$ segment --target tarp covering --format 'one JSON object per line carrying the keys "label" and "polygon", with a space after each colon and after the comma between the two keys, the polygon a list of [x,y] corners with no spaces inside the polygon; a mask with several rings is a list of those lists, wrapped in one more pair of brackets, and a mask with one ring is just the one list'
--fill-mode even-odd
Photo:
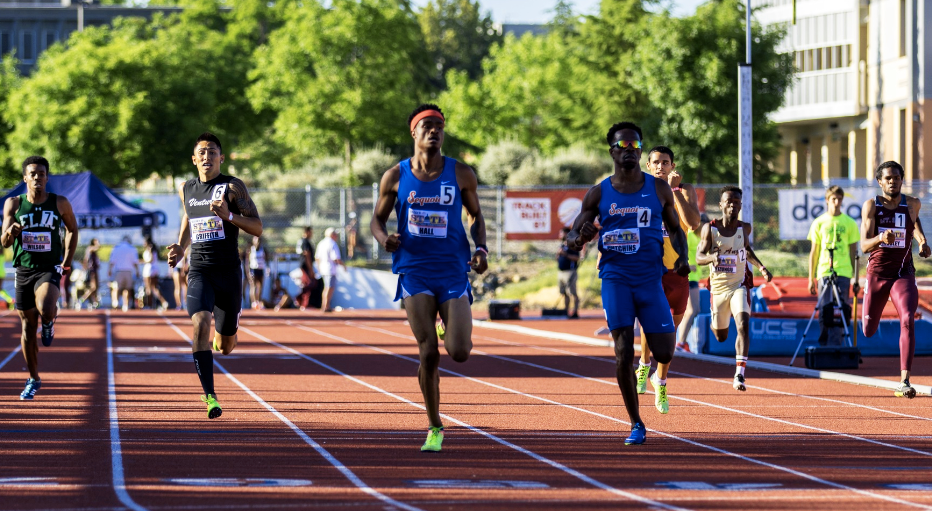
{"label": "tarp covering", "polygon": [[[129,227],[154,226],[158,225],[158,213],[144,210],[134,206],[112,191],[90,172],[78,173],[80,174],[50,175],[47,187],[47,191],[65,196],[71,203],[79,228],[99,229]],[[4,199],[26,193],[26,183],[22,182],[7,194]]]}

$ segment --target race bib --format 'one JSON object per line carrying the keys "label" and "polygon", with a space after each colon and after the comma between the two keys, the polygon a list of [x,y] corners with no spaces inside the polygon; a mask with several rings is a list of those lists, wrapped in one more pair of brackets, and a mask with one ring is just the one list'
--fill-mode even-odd
{"label": "race bib", "polygon": [[23,250],[30,252],[51,252],[51,247],[52,241],[50,232],[34,232],[22,231],[22,244]]}
{"label": "race bib", "polygon": [[189,220],[191,232],[191,239],[192,243],[197,243],[225,239],[225,233],[223,229],[223,222],[218,216],[210,216],[208,217],[193,218]]}
{"label": "race bib", "polygon": [[444,211],[432,211],[408,209],[408,217],[407,221],[409,234],[420,237],[443,238],[447,237],[448,217],[448,212]]}
{"label": "race bib", "polygon": [[714,271],[718,273],[734,274],[737,273],[738,263],[738,255],[719,255],[719,263],[715,266]]}
{"label": "race bib", "polygon": [[602,237],[602,244],[605,249],[627,254],[634,254],[640,249],[640,243],[639,228],[631,228],[629,229],[618,229],[604,233]]}
{"label": "race bib", "polygon": [[906,248],[906,228],[891,228],[879,227],[879,233],[881,234],[888,230],[893,231],[895,235],[895,241],[891,244],[887,244],[881,243],[880,247],[889,248]]}

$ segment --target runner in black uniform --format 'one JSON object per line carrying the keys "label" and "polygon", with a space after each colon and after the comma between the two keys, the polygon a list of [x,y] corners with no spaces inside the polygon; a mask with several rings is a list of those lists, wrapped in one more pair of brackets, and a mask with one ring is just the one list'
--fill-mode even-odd
{"label": "runner in black uniform", "polygon": [[213,366],[210,337],[211,316],[213,316],[216,332],[213,338],[213,349],[228,355],[236,345],[236,336],[241,309],[242,275],[239,263],[238,238],[240,229],[254,236],[261,236],[263,227],[255,206],[242,180],[219,173],[224,159],[220,140],[212,133],[204,133],[197,140],[192,160],[198,171],[198,177],[185,182],[178,190],[185,210],[178,243],[169,246],[168,262],[173,267],[181,261],[188,243],[192,243],[188,279],[187,308],[194,325],[193,356],[204,393],[201,400],[207,403],[209,419],[218,418],[222,412],[214,391]]}
{"label": "runner in black uniform", "polygon": [[[64,197],[46,191],[49,173],[49,163],[44,157],[31,156],[22,163],[23,179],[27,185],[27,193],[7,199],[4,206],[3,230],[0,239],[4,248],[13,247],[13,263],[16,270],[15,283],[16,305],[22,324],[21,347],[30,375],[19,399],[31,400],[42,385],[38,370],[38,348],[36,336],[40,315],[42,319],[42,344],[50,347],[54,337],[54,324],[58,311],[59,288],[62,274],[70,268],[77,244],[77,223],[70,202]],[[62,228],[66,231],[62,243]]]}

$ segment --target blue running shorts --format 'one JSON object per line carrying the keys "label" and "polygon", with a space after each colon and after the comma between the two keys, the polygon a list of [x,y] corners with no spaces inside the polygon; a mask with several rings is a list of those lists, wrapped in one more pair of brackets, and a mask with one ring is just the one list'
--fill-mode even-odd
{"label": "blue running shorts", "polygon": [[639,321],[641,331],[647,333],[670,333],[675,332],[673,320],[669,305],[663,290],[661,280],[656,280],[643,283],[635,284],[619,279],[602,279],[602,302],[609,329],[614,330],[634,325],[635,317]]}
{"label": "blue running shorts", "polygon": [[409,273],[399,275],[395,301],[401,300],[414,295],[424,293],[436,297],[438,305],[446,301],[468,295],[470,305],[473,301],[470,284],[466,273],[453,277],[442,277]]}

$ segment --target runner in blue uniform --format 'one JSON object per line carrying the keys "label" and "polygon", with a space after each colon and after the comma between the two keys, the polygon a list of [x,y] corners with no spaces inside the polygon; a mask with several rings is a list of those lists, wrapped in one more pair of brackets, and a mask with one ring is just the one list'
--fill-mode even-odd
{"label": "runner in blue uniform", "polygon": [[[608,133],[609,152],[614,162],[614,174],[591,188],[583,199],[582,209],[568,236],[568,245],[578,250],[598,235],[600,252],[599,275],[602,280],[602,300],[607,322],[615,343],[616,376],[632,426],[631,435],[624,440],[626,445],[644,444],[647,430],[640,418],[634,368],[634,322],[637,317],[650,349],[659,364],[669,364],[675,351],[675,328],[672,315],[662,285],[662,277],[666,270],[663,264],[663,240],[662,229],[665,225],[677,257],[672,270],[684,277],[689,275],[688,251],[685,233],[681,228],[672,190],[668,183],[642,171],[639,164],[642,151],[642,133],[639,127],[629,121],[612,125]],[[600,230],[592,223],[598,216],[601,226]]]}
{"label": "runner in blue uniform", "polygon": [[[443,426],[439,411],[439,361],[438,332],[435,326],[438,312],[446,328],[443,340],[445,349],[454,361],[463,362],[468,359],[472,346],[471,288],[467,276],[471,268],[481,275],[487,268],[486,230],[477,192],[478,181],[473,169],[440,153],[444,137],[445,119],[439,107],[427,103],[416,108],[407,121],[414,141],[414,156],[386,171],[381,179],[379,196],[370,226],[373,236],[393,257],[393,272],[399,275],[396,300],[402,299],[412,331],[418,343],[420,362],[418,377],[429,421],[428,438],[420,450],[432,452],[440,451],[443,438]],[[394,208],[398,222],[398,233],[388,234],[386,224]],[[471,252],[462,219],[464,207],[468,218],[470,234],[475,244],[475,251]]]}

